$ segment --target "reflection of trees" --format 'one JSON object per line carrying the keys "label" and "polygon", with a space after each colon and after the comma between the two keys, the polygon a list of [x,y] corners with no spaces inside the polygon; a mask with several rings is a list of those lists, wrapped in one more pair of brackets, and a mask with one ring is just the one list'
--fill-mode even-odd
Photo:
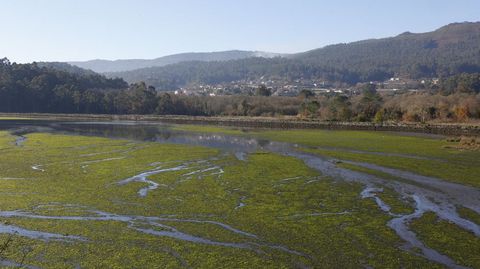
{"label": "reflection of trees", "polygon": [[122,138],[135,140],[139,140],[152,141],[156,139],[157,135],[159,135],[159,129],[151,126],[133,125],[95,124],[87,125],[89,124],[81,125],[62,125],[57,129],[60,131],[65,131],[76,134],[87,135],[99,136],[113,138]]}
{"label": "reflection of trees", "polygon": [[171,132],[167,132],[163,131],[165,132],[161,132],[156,135],[157,139],[158,141],[158,139],[162,140],[166,140],[170,139],[172,135]]}
{"label": "reflection of trees", "polygon": [[258,142],[258,146],[259,145],[262,147],[264,147],[270,144],[270,141],[268,140],[260,139],[256,141]]}

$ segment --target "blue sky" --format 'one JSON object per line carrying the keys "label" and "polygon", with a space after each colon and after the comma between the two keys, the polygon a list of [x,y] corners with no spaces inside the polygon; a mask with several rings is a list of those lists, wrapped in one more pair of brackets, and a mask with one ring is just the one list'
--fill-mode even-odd
{"label": "blue sky", "polygon": [[2,0],[0,22],[0,57],[7,57],[16,62],[104,59],[150,58],[184,52],[217,51],[235,49],[291,53],[317,48],[330,44],[397,35],[405,31],[418,32],[430,31],[451,22],[480,21],[480,1],[476,0],[338,0],[332,1],[312,0],[38,0]]}

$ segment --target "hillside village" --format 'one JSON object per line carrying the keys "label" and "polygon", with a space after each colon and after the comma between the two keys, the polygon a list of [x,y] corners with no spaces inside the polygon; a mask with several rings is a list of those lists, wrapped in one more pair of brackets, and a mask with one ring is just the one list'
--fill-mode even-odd
{"label": "hillside village", "polygon": [[[318,95],[322,95],[335,93],[349,95],[361,94],[361,87],[366,83],[359,83],[354,86],[350,86],[338,83],[331,82],[320,79],[299,79],[291,81],[286,79],[266,79],[262,77],[257,80],[243,80],[217,84],[213,85],[205,84],[193,84],[174,91],[174,95],[201,96],[247,95],[254,95],[257,89],[260,85],[264,85],[271,90],[273,96],[297,96],[303,90],[308,90]],[[397,77],[393,77],[385,81],[373,81],[369,83],[376,85],[377,91],[382,92],[394,92],[398,91],[405,92],[416,92],[431,88],[438,84],[439,78],[417,80]]]}

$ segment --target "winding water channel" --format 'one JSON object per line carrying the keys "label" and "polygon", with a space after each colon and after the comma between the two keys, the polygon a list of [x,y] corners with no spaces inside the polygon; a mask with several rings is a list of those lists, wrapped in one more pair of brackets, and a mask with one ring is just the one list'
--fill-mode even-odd
{"label": "winding water channel", "polygon": [[[25,140],[24,134],[37,131],[54,133],[77,134],[118,138],[165,143],[206,146],[219,149],[235,156],[240,160],[248,160],[248,154],[259,150],[271,152],[300,159],[308,166],[326,175],[336,179],[362,183],[365,187],[360,196],[365,199],[374,199],[380,209],[393,218],[387,223],[405,242],[403,249],[409,251],[420,250],[420,255],[451,268],[463,268],[448,257],[426,246],[408,226],[411,221],[422,216],[426,212],[434,212],[441,218],[472,232],[480,238],[480,227],[476,224],[460,217],[456,210],[457,206],[463,206],[480,214],[480,189],[444,181],[434,178],[372,164],[346,161],[341,161],[385,173],[403,180],[386,179],[338,167],[335,160],[322,156],[306,153],[300,150],[298,145],[258,139],[247,136],[232,136],[220,134],[203,134],[173,130],[164,125],[152,124],[137,124],[129,122],[107,123],[81,122],[77,123],[47,122],[9,121],[0,125],[0,129],[10,130],[19,137],[15,144],[20,147]],[[21,211],[0,212],[0,217],[48,218],[52,219],[113,220],[128,223],[130,227],[144,233],[161,236],[165,236],[198,243],[243,248],[255,249],[255,244],[260,244],[292,253],[302,255],[283,246],[277,246],[266,243],[239,243],[219,242],[194,236],[180,232],[173,227],[164,225],[161,221],[174,221],[197,222],[201,220],[184,220],[172,218],[132,216],[121,216],[103,212],[90,212],[94,215],[87,217],[44,216]],[[211,165],[207,163],[181,164],[168,167],[153,164],[152,169],[117,182],[118,186],[135,182],[147,183],[147,187],[139,190],[137,195],[144,197],[161,186],[147,178],[153,175],[164,172],[185,170],[185,177],[208,173],[223,174],[221,167]],[[383,191],[383,187],[393,188],[403,198],[413,201],[415,209],[412,214],[394,214],[389,207],[377,194]],[[83,238],[68,237],[52,234],[22,230],[15,226],[0,225],[0,233],[14,232],[48,240],[87,240]],[[204,220],[200,222],[219,226],[237,234],[255,239],[257,236],[239,230],[222,223]],[[246,206],[243,196],[236,209]],[[31,167],[39,171],[43,171],[42,165]],[[147,229],[137,223],[146,223],[150,225]],[[339,212],[334,214],[346,214],[349,212]],[[155,229],[160,226],[161,230]]]}

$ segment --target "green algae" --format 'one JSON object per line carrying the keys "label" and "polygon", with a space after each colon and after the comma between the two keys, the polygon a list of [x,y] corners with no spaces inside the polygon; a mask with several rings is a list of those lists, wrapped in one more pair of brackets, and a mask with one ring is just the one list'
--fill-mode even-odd
{"label": "green algae", "polygon": [[479,214],[472,210],[468,208],[464,207],[458,207],[457,210],[458,214],[463,218],[467,219],[477,224],[478,225],[480,225],[480,214]]}
{"label": "green algae", "polygon": [[417,135],[387,132],[360,131],[322,130],[257,130],[253,129],[246,132],[233,128],[215,126],[195,125],[178,125],[177,129],[207,133],[221,133],[233,135],[249,136],[283,142],[298,144],[307,152],[339,159],[371,163],[387,167],[409,171],[422,175],[435,177],[444,180],[476,187],[480,187],[480,151],[457,149],[458,142],[440,138]]}
{"label": "green algae", "polygon": [[[22,259],[21,245],[30,248],[25,264],[49,268],[81,267],[92,268],[176,268],[180,267],[211,268],[261,268],[326,267],[349,268],[366,266],[392,268],[435,267],[439,266],[398,248],[402,243],[394,231],[385,225],[392,218],[382,212],[371,199],[361,199],[362,184],[341,182],[323,176],[296,159],[269,153],[251,154],[244,162],[209,148],[138,142],[91,137],[43,134],[29,134],[22,148],[11,143],[15,138],[3,132],[0,136],[0,146],[3,150],[0,156],[0,177],[21,178],[23,180],[0,180],[0,186],[3,197],[0,201],[0,211],[19,210],[47,216],[92,216],[91,209],[119,215],[142,216],[166,216],[170,218],[220,222],[257,237],[253,238],[232,232],[212,223],[165,221],[160,222],[184,233],[214,241],[251,244],[255,250],[202,244],[163,236],[154,236],[139,232],[126,223],[117,221],[38,219],[17,217],[0,218],[0,221],[26,229],[82,237],[88,241],[53,241],[47,242],[14,236],[16,245],[12,246],[6,256],[10,260],[18,261]],[[143,197],[138,197],[138,190],[147,185],[141,181],[119,186],[118,182],[158,166],[170,168],[189,162],[189,169],[161,173],[148,178],[162,186]],[[223,174],[203,173],[191,177],[184,175],[205,167],[217,166],[222,168]],[[390,202],[399,199],[387,190],[382,198]],[[302,254],[287,252],[274,246],[281,246]],[[45,171],[31,169],[38,164]],[[147,224],[137,223],[137,228]],[[9,237],[1,234],[0,239]]]}
{"label": "green algae", "polygon": [[435,249],[442,253],[447,255],[457,262],[458,264],[472,268],[480,268],[480,256],[478,255],[480,252],[480,238],[476,237],[473,233],[462,229],[452,223],[439,219],[434,213],[428,212],[418,219],[413,221],[411,225],[412,229],[417,233],[419,237],[426,245]]}

